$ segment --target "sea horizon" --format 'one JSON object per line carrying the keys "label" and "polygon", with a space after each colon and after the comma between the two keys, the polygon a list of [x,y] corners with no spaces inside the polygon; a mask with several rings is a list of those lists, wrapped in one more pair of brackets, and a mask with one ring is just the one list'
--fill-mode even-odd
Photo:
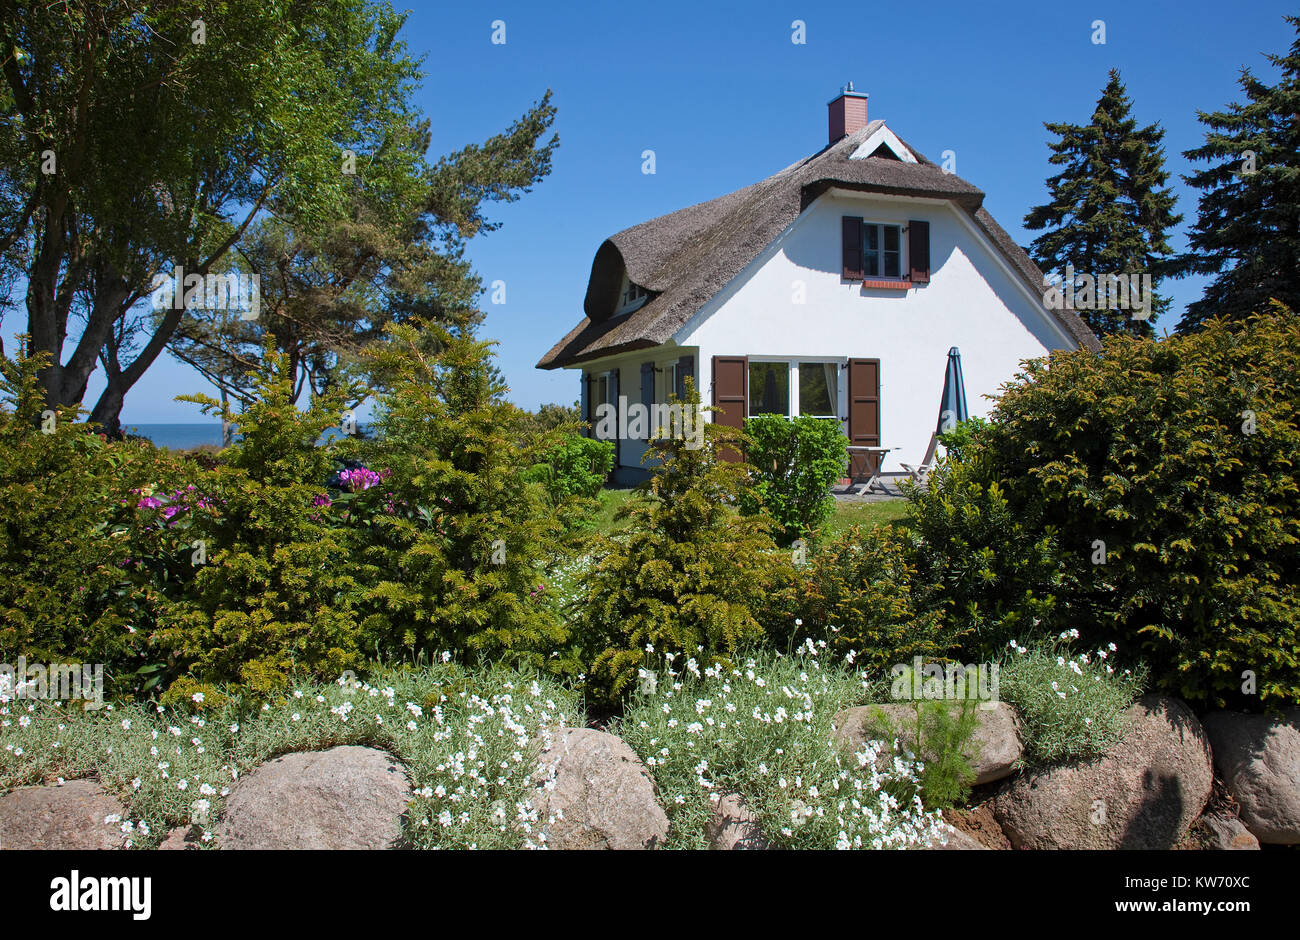
{"label": "sea horizon", "polygon": [[[147,438],[156,446],[177,450],[187,450],[206,445],[222,447],[222,427],[220,422],[166,423],[136,423],[123,421],[122,426],[124,433]],[[337,429],[330,429],[321,439],[322,444],[331,437],[331,431],[337,433]],[[369,427],[365,425],[361,425],[360,430],[365,431]]]}

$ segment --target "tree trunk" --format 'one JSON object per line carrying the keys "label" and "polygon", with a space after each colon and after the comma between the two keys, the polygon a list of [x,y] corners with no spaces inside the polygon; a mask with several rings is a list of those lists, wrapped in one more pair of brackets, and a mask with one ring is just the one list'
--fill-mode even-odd
{"label": "tree trunk", "polygon": [[89,422],[101,425],[101,431],[111,439],[121,438],[120,414],[122,409],[127,388],[119,376],[109,376],[108,384],[96,403],[89,417]]}

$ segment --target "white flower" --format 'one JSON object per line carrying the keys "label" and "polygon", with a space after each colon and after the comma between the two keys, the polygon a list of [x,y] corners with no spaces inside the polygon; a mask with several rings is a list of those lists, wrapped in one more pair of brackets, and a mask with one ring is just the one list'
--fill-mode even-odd
{"label": "white flower", "polygon": [[200,704],[204,701],[205,697],[204,693],[200,692],[195,692],[191,697],[196,704]]}

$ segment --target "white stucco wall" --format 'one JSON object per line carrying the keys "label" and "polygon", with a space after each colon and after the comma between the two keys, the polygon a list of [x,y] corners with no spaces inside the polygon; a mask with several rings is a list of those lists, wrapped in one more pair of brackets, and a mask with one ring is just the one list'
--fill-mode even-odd
{"label": "white stucco wall", "polygon": [[[963,213],[946,202],[832,191],[820,198],[673,337],[679,346],[698,347],[697,372],[703,400],[710,400],[713,355],[784,356],[818,359],[878,358],[881,362],[881,446],[893,448],[882,469],[900,472],[899,462],[919,463],[938,420],[948,349],[960,347],[968,406],[973,417],[987,415],[993,404],[985,398],[1014,377],[1022,360],[1041,356],[1053,348],[1073,348],[1075,343],[1042,308],[995,248]],[[906,224],[911,218],[930,221],[931,281],[906,291],[867,288],[841,280],[841,216],[862,216],[866,221]],[[840,411],[847,417],[847,403],[841,370]]]}

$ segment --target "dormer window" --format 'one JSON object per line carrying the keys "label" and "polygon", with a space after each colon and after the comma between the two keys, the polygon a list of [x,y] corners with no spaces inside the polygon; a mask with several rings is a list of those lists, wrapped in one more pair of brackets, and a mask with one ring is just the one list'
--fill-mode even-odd
{"label": "dormer window", "polygon": [[643,305],[649,297],[649,291],[643,287],[632,282],[625,275],[623,283],[623,288],[619,298],[619,306],[615,314],[617,316],[629,313]]}

